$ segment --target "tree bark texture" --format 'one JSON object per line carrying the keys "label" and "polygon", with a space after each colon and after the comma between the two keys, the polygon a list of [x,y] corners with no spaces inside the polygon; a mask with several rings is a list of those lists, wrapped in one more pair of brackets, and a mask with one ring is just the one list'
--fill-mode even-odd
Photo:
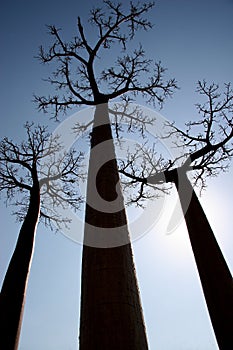
{"label": "tree bark texture", "polygon": [[7,350],[18,350],[20,333],[24,309],[27,286],[30,270],[34,247],[34,243],[37,224],[39,216],[40,206],[39,184],[35,184],[31,190],[29,207],[20,231],[14,252],[11,259],[2,285],[0,301],[0,349]]}
{"label": "tree bark texture", "polygon": [[[186,223],[197,267],[203,290],[210,317],[220,350],[229,350],[233,348],[233,279],[211,228],[205,214],[192,186],[188,179],[186,174],[181,174],[175,181]],[[192,192],[190,203],[187,203],[187,198]]]}
{"label": "tree bark texture", "polygon": [[126,216],[120,186],[114,147],[108,113],[108,104],[97,105],[94,118],[94,123],[91,138],[91,151],[89,165],[87,192],[87,198],[82,267],[81,304],[80,337],[80,350],[117,350],[121,349],[134,350],[141,350],[148,349],[146,334],[135,270]]}

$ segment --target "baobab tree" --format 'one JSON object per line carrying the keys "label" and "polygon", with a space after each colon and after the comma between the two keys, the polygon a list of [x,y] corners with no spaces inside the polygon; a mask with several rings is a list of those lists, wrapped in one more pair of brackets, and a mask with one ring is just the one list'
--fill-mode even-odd
{"label": "baobab tree", "polygon": [[[146,186],[156,186],[167,183],[174,183],[176,187],[179,197],[190,239],[208,310],[217,341],[220,349],[231,349],[233,342],[233,279],[206,216],[193,187],[199,184],[202,190],[206,185],[206,178],[216,176],[221,172],[227,170],[230,160],[233,155],[233,91],[230,84],[225,84],[225,89],[222,95],[218,85],[214,83],[209,85],[204,81],[199,81],[197,91],[207,99],[203,102],[196,105],[201,119],[187,123],[185,132],[176,127],[174,123],[167,123],[168,131],[166,136],[180,141],[173,144],[177,147],[182,147],[182,155],[173,160],[162,161],[162,157],[155,161],[156,156],[153,149],[143,149],[141,155],[139,149],[137,155],[129,156],[128,161],[122,160],[120,172],[129,178],[127,185],[138,183],[139,188],[134,198],[136,203],[147,197]],[[191,184],[188,175],[192,171],[193,184]]]}
{"label": "baobab tree", "polygon": [[8,350],[16,350],[18,347],[28,280],[33,254],[37,226],[39,219],[51,227],[55,221],[59,228],[63,223],[68,224],[65,217],[61,218],[56,211],[59,206],[72,205],[73,208],[78,209],[82,198],[78,195],[78,189],[75,185],[77,179],[82,177],[81,167],[82,153],[77,153],[74,149],[64,154],[58,136],[51,137],[46,127],[40,126],[35,127],[31,124],[27,123],[25,127],[27,134],[27,140],[18,144],[6,137],[0,142],[0,192],[5,196],[6,202],[15,205],[17,218],[22,222],[16,245],[3,281],[0,297],[0,348]]}
{"label": "baobab tree", "polygon": [[59,113],[78,106],[94,106],[95,110],[93,126],[91,134],[91,150],[89,164],[86,204],[85,225],[82,267],[80,340],[80,349],[140,349],[148,349],[144,323],[137,284],[125,211],[120,185],[108,107],[108,102],[118,98],[128,101],[141,95],[154,104],[162,105],[167,96],[171,96],[176,86],[176,81],[172,79],[164,80],[165,70],[161,64],[148,59],[141,45],[131,51],[133,39],[139,30],[148,30],[152,26],[146,15],[155,6],[153,2],[138,3],[134,5],[131,1],[128,7],[106,0],[101,8],[91,9],[89,21],[96,36],[96,40],[89,40],[79,17],[77,23],[77,35],[69,42],[63,41],[60,30],[53,26],[48,27],[54,43],[45,51],[41,46],[39,57],[43,63],[57,63],[54,75],[47,80],[59,90],[54,96],[42,97],[35,96],[39,109],[45,111],[54,109],[54,117],[57,118]]}

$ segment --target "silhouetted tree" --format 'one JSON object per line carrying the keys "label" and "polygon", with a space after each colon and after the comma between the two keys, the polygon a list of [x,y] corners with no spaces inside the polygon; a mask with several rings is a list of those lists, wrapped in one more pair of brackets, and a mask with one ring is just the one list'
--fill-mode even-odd
{"label": "silhouetted tree", "polygon": [[[193,187],[199,184],[203,189],[206,185],[206,177],[217,176],[221,171],[226,171],[233,153],[233,91],[230,84],[225,84],[225,89],[222,95],[219,90],[219,86],[215,84],[208,85],[205,81],[199,82],[197,91],[206,98],[205,102],[197,105],[198,112],[203,117],[199,120],[187,123],[185,132],[181,130],[172,123],[167,123],[169,131],[165,137],[173,138],[175,147],[182,147],[181,156],[173,160],[163,161],[161,156],[155,161],[156,156],[154,149],[138,150],[138,154],[131,157],[126,161],[122,161],[120,171],[130,179],[128,183],[138,184],[139,188],[134,200],[137,202],[148,197],[146,188],[149,184],[151,196],[151,186],[157,186],[166,183],[175,183],[185,219],[203,290],[208,309],[218,344],[220,349],[231,349],[233,342],[233,282],[232,277],[212,230]],[[187,175],[188,171],[193,173],[193,186]]]}
{"label": "silhouetted tree", "polygon": [[[47,80],[58,89],[57,95],[46,97],[34,97],[40,109],[46,111],[53,106],[55,119],[60,112],[65,112],[70,108],[82,105],[95,106],[95,112],[91,140],[91,151],[89,165],[82,270],[80,345],[80,349],[118,349],[122,348],[133,349],[148,349],[136,278],[123,200],[119,183],[119,178],[112,136],[111,123],[109,119],[108,102],[119,97],[126,101],[130,100],[140,94],[152,103],[161,105],[166,97],[171,95],[176,87],[175,79],[164,80],[164,69],[160,63],[154,63],[147,58],[141,44],[137,49],[130,50],[130,43],[140,29],[146,30],[152,27],[146,15],[153,6],[154,2],[136,3],[130,2],[129,9],[125,9],[123,5],[105,0],[102,8],[95,8],[91,11],[89,20],[96,35],[96,40],[89,41],[79,17],[77,23],[77,35],[72,41],[67,42],[62,39],[59,29],[54,26],[48,26],[51,35],[54,40],[47,52],[41,47],[39,56],[42,62],[47,63],[54,62],[58,65],[54,75]],[[116,199],[117,204],[112,213],[101,207],[101,202],[96,194],[96,189],[100,197],[109,203],[108,209]],[[105,164],[98,169],[104,156],[106,159]],[[109,50],[115,45],[116,51],[112,51],[110,59]],[[95,173],[96,167],[99,171],[95,180]],[[113,61],[117,51],[117,58]]]}
{"label": "silhouetted tree", "polygon": [[8,138],[4,138],[0,144],[0,192],[5,195],[6,203],[14,204],[17,208],[15,213],[22,224],[15,248],[4,278],[0,296],[0,345],[1,349],[12,350],[18,348],[21,327],[27,286],[33,253],[37,224],[40,217],[50,228],[54,220],[59,228],[61,224],[66,222],[66,218],[61,218],[56,211],[59,206],[72,205],[75,209],[79,208],[81,198],[77,192],[77,188],[73,185],[81,175],[81,170],[80,166],[83,155],[72,150],[67,153],[62,152],[62,147],[59,143],[59,137],[50,135],[45,127],[39,126],[35,127],[31,124],[27,123],[25,127],[27,134],[27,139],[20,144],[17,144]]}

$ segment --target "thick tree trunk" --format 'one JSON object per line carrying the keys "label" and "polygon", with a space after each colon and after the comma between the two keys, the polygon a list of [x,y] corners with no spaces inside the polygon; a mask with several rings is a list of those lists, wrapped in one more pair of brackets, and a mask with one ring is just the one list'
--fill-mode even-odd
{"label": "thick tree trunk", "polygon": [[4,279],[1,292],[0,307],[0,348],[4,350],[17,350],[18,347],[23,314],[27,286],[34,247],[34,243],[37,223],[38,221],[40,206],[39,184],[36,184],[31,191],[29,207],[18,237],[17,243]]}
{"label": "thick tree trunk", "polygon": [[[80,350],[117,350],[121,349],[134,350],[141,350],[148,349],[146,334],[136,277],[125,211],[120,187],[114,148],[109,120],[107,103],[96,107],[91,143],[87,192],[86,219],[84,237],[82,268],[80,337]],[[98,193],[94,192],[97,187]]]}
{"label": "thick tree trunk", "polygon": [[[202,286],[205,298],[212,324],[220,350],[229,350],[233,348],[233,282],[232,277],[215,237],[200,203],[188,179],[186,174],[181,174],[175,182],[184,214],[187,227]],[[190,201],[186,201],[191,192]]]}

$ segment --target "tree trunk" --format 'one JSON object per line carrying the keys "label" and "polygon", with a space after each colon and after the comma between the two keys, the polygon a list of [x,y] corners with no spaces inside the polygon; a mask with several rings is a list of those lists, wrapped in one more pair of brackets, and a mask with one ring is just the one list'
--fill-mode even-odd
{"label": "tree trunk", "polygon": [[[146,334],[136,277],[125,211],[121,192],[109,117],[107,104],[96,106],[93,129],[91,139],[91,151],[89,163],[86,212],[82,266],[81,307],[80,334],[80,350],[117,350],[121,349],[134,350],[141,350],[148,349]],[[99,193],[95,192],[96,187]]]}
{"label": "tree trunk", "polygon": [[[231,350],[233,346],[233,282],[232,277],[215,237],[200,203],[185,173],[179,176],[175,182],[178,192],[188,231],[195,259],[205,298],[212,324],[220,350]],[[187,198],[191,192],[190,203],[187,202]]]}
{"label": "tree trunk", "polygon": [[0,348],[6,350],[17,350],[18,347],[23,314],[27,286],[30,270],[34,246],[34,242],[40,207],[40,203],[39,184],[33,186],[33,189],[31,190],[29,207],[18,237],[17,243],[4,279],[1,292],[0,307]]}

